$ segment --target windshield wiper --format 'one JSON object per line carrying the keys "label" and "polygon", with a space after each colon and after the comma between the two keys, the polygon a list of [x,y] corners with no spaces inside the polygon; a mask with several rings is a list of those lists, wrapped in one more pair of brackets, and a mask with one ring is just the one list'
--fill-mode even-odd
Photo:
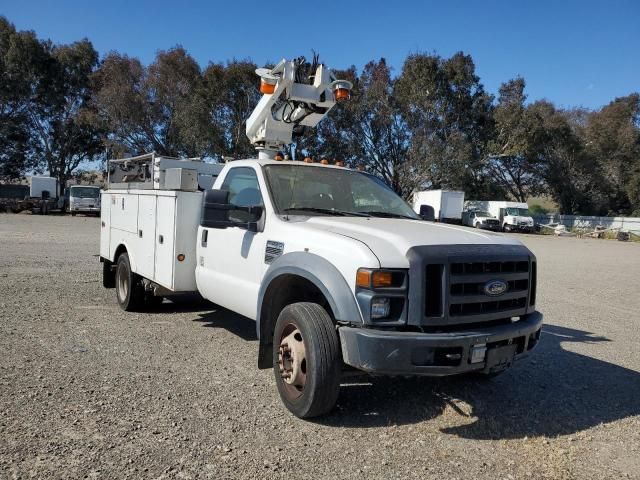
{"label": "windshield wiper", "polygon": [[416,220],[418,218],[396,213],[380,211],[367,211],[358,213],[363,213],[369,216],[375,217],[386,218],[396,218]]}
{"label": "windshield wiper", "polygon": [[283,210],[283,212],[287,212],[287,213],[295,211],[305,212],[318,213],[336,216],[352,216],[367,217],[371,215],[363,212],[355,212],[338,210],[313,207],[291,207]]}

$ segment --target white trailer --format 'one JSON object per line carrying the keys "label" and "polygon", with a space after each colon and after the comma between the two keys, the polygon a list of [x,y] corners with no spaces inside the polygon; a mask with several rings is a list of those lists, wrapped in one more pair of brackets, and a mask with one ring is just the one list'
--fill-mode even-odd
{"label": "white trailer", "polygon": [[53,177],[37,176],[32,176],[30,179],[30,197],[35,198],[57,198],[60,192],[57,179]]}
{"label": "white trailer", "polygon": [[534,230],[534,222],[528,210],[528,204],[525,202],[499,201],[467,201],[466,206],[467,210],[481,211],[485,211],[491,214],[500,220],[500,226],[503,231],[514,231],[529,232]]}
{"label": "white trailer", "polygon": [[453,223],[461,223],[464,200],[464,192],[451,190],[429,190],[427,191],[415,192],[413,198],[413,208],[416,213],[421,214],[421,206],[427,205],[433,208],[434,212],[435,220],[442,222]]}

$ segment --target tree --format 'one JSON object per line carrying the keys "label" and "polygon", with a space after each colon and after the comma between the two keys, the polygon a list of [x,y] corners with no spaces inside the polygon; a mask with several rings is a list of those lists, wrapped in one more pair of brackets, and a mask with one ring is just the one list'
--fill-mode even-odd
{"label": "tree", "polygon": [[542,182],[537,170],[541,147],[544,141],[544,132],[542,126],[542,120],[530,109],[525,106],[526,97],[524,93],[525,83],[523,78],[519,77],[500,85],[498,103],[494,111],[495,129],[493,137],[489,143],[486,166],[494,182],[511,198],[517,201],[524,202],[530,196],[540,193],[543,187]]}
{"label": "tree", "polygon": [[640,94],[635,93],[625,97],[617,98],[598,112],[594,112],[588,117],[585,129],[585,145],[589,153],[600,161],[610,192],[609,209],[611,213],[628,214],[635,210],[640,208],[640,200],[638,187],[640,174]]}
{"label": "tree", "polygon": [[492,97],[486,93],[475,72],[475,66],[471,57],[460,52],[447,59],[434,55],[417,54],[408,56],[400,76],[396,81],[395,92],[404,113],[411,136],[411,145],[408,152],[409,158],[407,167],[414,179],[415,187],[424,186],[435,188],[452,188],[465,189],[472,195],[486,189],[486,179],[481,167],[492,126]]}
{"label": "tree", "polygon": [[57,178],[63,194],[66,182],[83,162],[94,158],[103,151],[100,132],[85,119],[85,111],[90,94],[90,76],[98,63],[98,55],[90,42],[86,39],[72,44],[55,46],[48,42],[43,43],[47,55],[43,62],[41,85],[46,85],[42,92],[30,99],[26,108],[29,120],[29,127],[34,143],[34,153],[38,161],[47,166],[50,175]]}
{"label": "tree", "polygon": [[43,91],[41,70],[46,61],[46,52],[33,32],[17,32],[14,26],[4,17],[0,17],[0,179],[7,180],[19,178],[29,171],[37,167],[33,152],[33,143],[29,126],[29,119],[27,107],[31,101],[37,98]]}
{"label": "tree", "polygon": [[92,107],[94,111],[93,123],[108,131],[107,145],[115,151],[137,154],[154,151],[162,155],[192,157],[205,155],[210,149],[210,135],[203,126],[203,109],[198,107],[203,87],[200,68],[193,58],[180,46],[166,51],[159,52],[154,62],[148,68],[144,68],[139,61],[116,53],[109,53],[93,76]]}

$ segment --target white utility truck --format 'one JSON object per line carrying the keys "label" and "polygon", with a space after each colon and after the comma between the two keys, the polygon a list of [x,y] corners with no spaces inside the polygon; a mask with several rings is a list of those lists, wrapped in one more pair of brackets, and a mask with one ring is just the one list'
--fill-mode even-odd
{"label": "white utility truck", "polygon": [[469,226],[480,229],[496,231],[501,231],[501,225],[500,220],[490,213],[486,211],[478,210],[464,210],[462,216],[462,221],[463,225]]}
{"label": "white utility truck", "polygon": [[528,210],[528,206],[526,202],[499,201],[468,201],[465,206],[470,210],[486,211],[495,217],[499,219],[501,228],[505,232],[515,231],[526,232],[531,232],[534,228],[534,221]]}
{"label": "white utility truck", "polygon": [[464,191],[442,190],[429,190],[427,191],[414,192],[413,197],[413,201],[414,211],[419,214],[423,213],[425,205],[433,208],[435,220],[440,222],[462,224],[462,214],[464,202]]}
{"label": "white utility truck", "polygon": [[73,185],[68,188],[69,196],[68,209],[72,216],[74,216],[79,213],[90,214],[88,213],[99,214],[100,212],[100,186],[84,185]]}
{"label": "white utility truck", "polygon": [[[543,318],[536,308],[536,257],[517,240],[460,227],[423,221],[399,196],[364,173],[335,165],[283,160],[277,152],[305,127],[314,127],[337,102],[349,98],[351,83],[335,79],[327,67],[314,61],[311,66],[299,59],[281,62],[272,69],[258,69],[263,96],[247,123],[247,135],[258,148],[258,158],[214,165],[192,160],[170,160],[152,155],[109,162],[109,187],[102,195],[102,222],[100,250],[104,287],[115,287],[117,301],[123,310],[138,310],[157,303],[159,298],[183,292],[199,292],[204,298],[256,321],[259,368],[272,368],[281,400],[292,413],[304,419],[331,411],[336,401],[343,372],[355,369],[376,374],[440,376],[471,372],[495,375],[531,351],[539,341]],[[214,179],[213,188],[202,185]]]}

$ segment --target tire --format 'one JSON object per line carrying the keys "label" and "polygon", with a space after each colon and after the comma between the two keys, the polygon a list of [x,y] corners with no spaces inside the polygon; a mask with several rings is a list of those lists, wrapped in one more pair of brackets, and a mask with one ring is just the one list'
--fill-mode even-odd
{"label": "tire", "polygon": [[71,212],[71,216],[74,217],[76,216],[76,212]]}
{"label": "tire", "polygon": [[120,308],[125,311],[136,311],[140,310],[144,302],[144,291],[140,281],[140,277],[131,270],[129,258],[127,253],[123,253],[118,257],[115,279],[116,296]]}
{"label": "tire", "polygon": [[337,400],[340,386],[341,364],[340,344],[336,330],[329,315],[319,304],[302,302],[286,306],[280,314],[276,323],[274,334],[273,360],[275,381],[281,398],[288,410],[299,418],[309,418],[319,416],[328,412],[334,407]]}

